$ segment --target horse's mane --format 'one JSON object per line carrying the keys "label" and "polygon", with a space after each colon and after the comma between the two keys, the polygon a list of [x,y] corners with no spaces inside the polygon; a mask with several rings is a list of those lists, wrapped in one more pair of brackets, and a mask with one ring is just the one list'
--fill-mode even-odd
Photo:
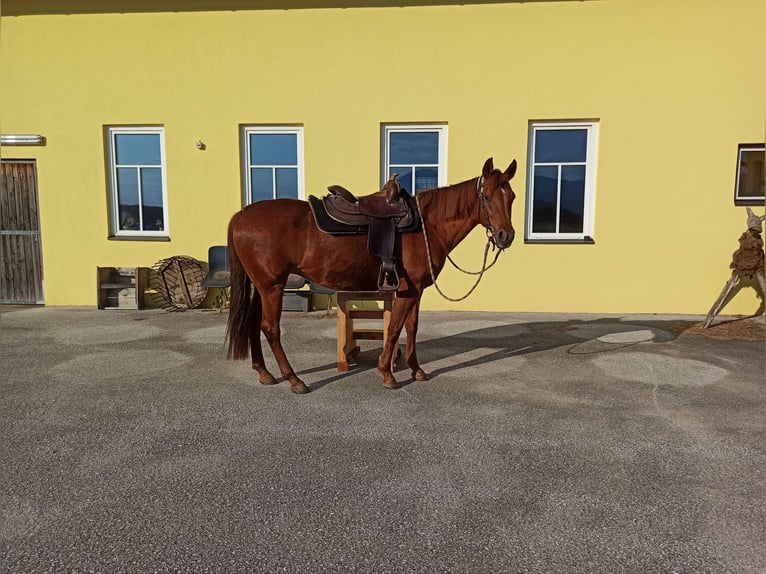
{"label": "horse's mane", "polygon": [[450,221],[463,218],[473,211],[476,194],[476,185],[478,177],[463,182],[443,187],[424,190],[418,193],[419,202],[422,210],[427,214],[429,219],[433,219],[437,221]]}

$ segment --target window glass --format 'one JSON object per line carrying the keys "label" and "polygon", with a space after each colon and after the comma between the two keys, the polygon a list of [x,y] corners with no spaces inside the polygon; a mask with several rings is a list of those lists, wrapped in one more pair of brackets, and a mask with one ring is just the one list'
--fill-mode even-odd
{"label": "window glass", "polygon": [[147,231],[160,231],[164,229],[164,218],[162,180],[162,173],[160,169],[156,168],[141,168],[141,175],[142,208],[141,213],[141,229]]}
{"label": "window glass", "polygon": [[276,181],[277,197],[284,198],[298,198],[298,188],[297,169],[277,168],[276,170]]}
{"label": "window glass", "polygon": [[395,172],[399,174],[398,180],[402,188],[411,193],[446,185],[446,126],[417,125],[413,126],[406,125],[396,126],[384,126],[385,144],[384,154],[386,180]]}
{"label": "window glass", "polygon": [[273,176],[272,169],[268,168],[255,168],[251,170],[251,186],[252,200],[253,202],[262,200],[273,199]]}
{"label": "window glass", "polygon": [[158,134],[115,134],[116,162],[119,165],[161,165],[161,158],[160,139]]}
{"label": "window glass", "polygon": [[244,203],[281,198],[299,198],[303,196],[302,187],[302,128],[291,127],[254,126],[243,128],[245,150],[244,155],[245,190]]}
{"label": "window glass", "polygon": [[590,239],[592,231],[594,196],[596,122],[531,122],[530,127],[530,171],[527,180],[527,239],[546,239],[581,240]]}
{"label": "window glass", "polygon": [[418,192],[418,191],[430,189],[438,187],[438,171],[436,168],[428,167],[417,167],[415,170],[415,191]]}
{"label": "window glass", "polygon": [[163,128],[109,127],[108,131],[109,137],[109,164],[111,178],[110,193],[110,201],[112,209],[112,233],[117,236],[127,236],[147,233],[149,235],[164,234],[167,230],[163,143]]}
{"label": "window glass", "polygon": [[763,206],[765,193],[764,148],[764,144],[738,144],[738,155],[735,190],[735,205],[756,205]]}
{"label": "window glass", "polygon": [[564,165],[561,169],[561,197],[560,220],[559,230],[564,233],[583,233],[585,197],[585,166],[581,165]]}
{"label": "window glass", "polygon": [[141,178],[142,204],[146,205],[157,206],[162,206],[162,176],[161,169],[157,168],[143,168],[140,170]]}
{"label": "window glass", "polygon": [[533,222],[533,231],[536,233],[548,233],[556,231],[556,213],[558,178],[558,168],[554,166],[540,166],[535,169],[534,174]]}
{"label": "window glass", "polygon": [[544,163],[582,162],[586,161],[587,139],[587,131],[582,129],[543,129],[537,131],[535,143],[535,163]]}
{"label": "window glass", "polygon": [[390,164],[437,164],[439,160],[439,137],[437,132],[393,132],[390,136]]}
{"label": "window glass", "polygon": [[134,168],[117,168],[117,201],[119,213],[118,222],[119,229],[124,230],[136,231],[140,230],[139,201],[138,171]]}
{"label": "window glass", "polygon": [[117,190],[120,207],[126,207],[130,206],[137,207],[139,202],[138,191],[138,171],[134,168],[117,168]]}
{"label": "window glass", "polygon": [[250,160],[252,165],[297,165],[297,139],[296,134],[257,134],[250,134]]}

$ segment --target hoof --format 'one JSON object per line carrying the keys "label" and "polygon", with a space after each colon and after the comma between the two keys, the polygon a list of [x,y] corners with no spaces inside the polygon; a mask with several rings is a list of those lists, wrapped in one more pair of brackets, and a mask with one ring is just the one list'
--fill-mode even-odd
{"label": "hoof", "polygon": [[421,369],[420,368],[414,371],[413,372],[413,378],[417,381],[425,381],[429,380],[429,376]]}
{"label": "hoof", "polygon": [[295,384],[291,384],[291,392],[298,394],[304,394],[309,393],[311,389],[302,382],[300,382]]}
{"label": "hoof", "polygon": [[401,384],[397,381],[394,379],[390,380],[392,381],[385,381],[383,382],[383,386],[388,389],[397,389],[401,388]]}
{"label": "hoof", "polygon": [[273,385],[277,384],[278,381],[275,379],[273,375],[269,374],[266,376],[264,376],[260,378],[260,383],[264,385]]}

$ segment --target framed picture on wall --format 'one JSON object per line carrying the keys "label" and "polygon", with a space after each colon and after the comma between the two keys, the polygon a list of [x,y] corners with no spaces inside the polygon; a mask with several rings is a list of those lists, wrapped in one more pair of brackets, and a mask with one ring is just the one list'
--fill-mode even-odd
{"label": "framed picture on wall", "polygon": [[765,197],[764,184],[765,180],[764,167],[765,151],[766,147],[762,144],[740,144],[738,148],[735,187],[735,205],[747,206],[754,205],[764,205]]}

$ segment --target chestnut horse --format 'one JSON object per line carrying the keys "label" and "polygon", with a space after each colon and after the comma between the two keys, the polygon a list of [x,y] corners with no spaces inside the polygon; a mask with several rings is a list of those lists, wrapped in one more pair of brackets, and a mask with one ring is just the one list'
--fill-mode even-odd
{"label": "chestnut horse", "polygon": [[[310,390],[296,374],[288,361],[280,340],[280,324],[283,292],[289,273],[300,274],[311,282],[340,291],[376,291],[380,261],[368,253],[366,235],[331,236],[317,229],[308,202],[291,199],[275,199],[250,204],[233,216],[228,227],[228,249],[231,273],[230,309],[227,328],[228,358],[244,360],[251,351],[253,369],[257,370],[261,384],[274,385],[277,381],[265,366],[259,331],[263,332],[271,348],[283,377],[290,382],[292,393],[306,393]],[[509,183],[517,168],[515,159],[504,172],[494,168],[491,157],[484,164],[481,176],[455,185],[419,192],[417,198],[421,218],[428,234],[408,233],[397,236],[395,252],[400,282],[394,301],[387,339],[378,362],[378,370],[383,374],[383,385],[388,388],[399,388],[391,367],[395,344],[403,326],[407,333],[405,359],[415,380],[428,380],[418,362],[415,346],[420,302],[423,290],[432,284],[445,264],[448,254],[479,224],[485,227],[489,238],[501,250],[511,246],[515,233],[511,220],[511,210],[515,195]]]}

